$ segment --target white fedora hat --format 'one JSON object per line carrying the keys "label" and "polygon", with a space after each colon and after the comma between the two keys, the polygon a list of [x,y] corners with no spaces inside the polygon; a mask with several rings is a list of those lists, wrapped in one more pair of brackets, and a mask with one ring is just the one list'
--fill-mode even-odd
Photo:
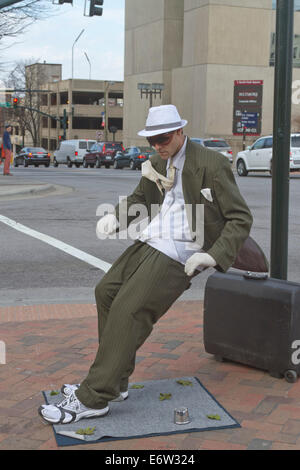
{"label": "white fedora hat", "polygon": [[153,107],[149,109],[148,117],[146,123],[145,129],[137,133],[139,136],[148,137],[170,132],[184,127],[189,122],[185,120],[182,120],[177,110],[176,106],[172,105],[163,105],[161,106]]}

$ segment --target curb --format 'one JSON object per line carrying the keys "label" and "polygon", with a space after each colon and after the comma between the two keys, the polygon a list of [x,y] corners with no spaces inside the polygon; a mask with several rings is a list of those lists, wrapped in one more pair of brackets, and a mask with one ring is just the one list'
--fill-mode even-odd
{"label": "curb", "polygon": [[28,188],[24,188],[9,190],[9,189],[3,193],[0,192],[0,198],[3,198],[8,196],[27,195],[34,195],[39,194],[45,192],[55,191],[56,189],[55,185],[50,184],[46,184],[46,185],[36,187],[30,186]]}

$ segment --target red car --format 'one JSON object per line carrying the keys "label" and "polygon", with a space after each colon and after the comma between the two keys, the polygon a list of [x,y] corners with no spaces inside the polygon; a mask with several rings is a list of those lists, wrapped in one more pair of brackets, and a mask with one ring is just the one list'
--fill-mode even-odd
{"label": "red car", "polygon": [[103,164],[107,169],[114,164],[114,157],[118,151],[123,151],[124,149],[120,142],[97,142],[91,147],[89,152],[84,155],[83,162],[83,167],[86,168],[90,166],[92,169],[95,165],[99,169]]}

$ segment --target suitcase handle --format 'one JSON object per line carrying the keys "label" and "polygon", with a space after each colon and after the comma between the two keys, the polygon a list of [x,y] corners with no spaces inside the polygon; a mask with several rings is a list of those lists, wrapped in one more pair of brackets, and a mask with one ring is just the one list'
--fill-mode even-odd
{"label": "suitcase handle", "polygon": [[252,280],[266,280],[268,277],[268,273],[259,273],[248,271],[243,274],[244,278]]}

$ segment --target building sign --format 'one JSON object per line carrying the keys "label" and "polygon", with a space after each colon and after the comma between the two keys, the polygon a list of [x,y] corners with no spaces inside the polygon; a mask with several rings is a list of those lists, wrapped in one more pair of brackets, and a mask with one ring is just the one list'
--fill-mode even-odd
{"label": "building sign", "polygon": [[234,101],[233,124],[233,135],[242,135],[245,133],[246,135],[259,136],[261,133],[262,100],[263,94],[263,80],[236,80],[234,83]]}

